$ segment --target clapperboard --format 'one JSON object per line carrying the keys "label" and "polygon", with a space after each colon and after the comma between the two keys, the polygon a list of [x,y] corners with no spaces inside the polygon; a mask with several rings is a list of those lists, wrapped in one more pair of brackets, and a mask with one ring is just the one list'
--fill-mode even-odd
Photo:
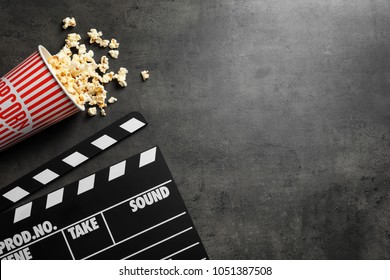
{"label": "clapperboard", "polygon": [[[167,165],[159,148],[156,146],[88,176],[80,180],[38,198],[14,209],[9,210],[0,215],[0,259],[209,259],[206,252]],[[67,159],[68,163],[73,162],[75,166],[85,158],[80,156],[87,154],[88,144],[95,143],[96,139],[106,139],[111,138],[119,141],[123,135],[113,133],[118,127],[130,133],[136,131],[128,127],[141,127],[147,123],[139,112],[136,116],[130,115],[103,130],[104,134],[99,133],[78,147],[77,156],[69,157],[76,152],[72,149],[51,162]],[[36,177],[45,182],[55,176],[50,176],[51,172],[58,174],[58,166],[45,165],[45,170],[37,169],[39,175],[46,170],[47,180],[43,175]],[[16,186],[1,193],[13,201],[20,201],[20,190],[14,191]],[[100,145],[106,149],[110,146],[107,141],[100,140]],[[30,172],[27,177],[37,176]],[[19,182],[30,179],[24,177]]]}

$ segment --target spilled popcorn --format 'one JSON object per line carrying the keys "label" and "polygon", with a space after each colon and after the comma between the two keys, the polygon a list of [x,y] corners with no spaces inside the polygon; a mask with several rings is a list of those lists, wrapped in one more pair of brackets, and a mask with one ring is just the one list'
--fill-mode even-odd
{"label": "spilled popcorn", "polygon": [[117,50],[110,50],[109,53],[113,59],[114,58],[117,59],[119,55],[119,51]]}
{"label": "spilled popcorn", "polygon": [[99,66],[98,64],[99,70],[103,73],[104,73],[109,69],[109,65],[108,58],[106,56],[102,56],[100,62]]}
{"label": "spilled popcorn", "polygon": [[142,73],[141,74],[143,81],[147,81],[145,80],[149,79],[150,75],[148,70],[144,70],[140,72]]}
{"label": "spilled popcorn", "polygon": [[63,29],[67,29],[68,27],[72,27],[76,26],[76,21],[74,17],[71,18],[67,17],[63,20],[64,25],[63,23]]}
{"label": "spilled popcorn", "polygon": [[111,39],[111,42],[109,44],[109,48],[111,49],[115,49],[119,48],[119,44],[116,39]]}
{"label": "spilled popcorn", "polygon": [[126,79],[126,75],[128,72],[129,71],[125,68],[121,67],[120,68],[117,75],[116,73],[114,76],[114,77],[122,87],[126,87],[127,86]]}
{"label": "spilled popcorn", "polygon": [[90,32],[87,32],[88,37],[89,35],[90,40],[90,44],[97,42],[101,40],[101,36],[104,34],[100,31],[98,33],[96,29],[90,29]]}
{"label": "spilled popcorn", "polygon": [[104,48],[108,46],[110,42],[109,40],[103,39],[100,37],[104,34],[100,31],[99,32],[95,29],[90,29],[90,32],[87,32],[88,37],[89,35],[90,40],[90,44],[95,43],[99,44],[100,47],[104,47]]}
{"label": "spilled popcorn", "polygon": [[[104,108],[107,107],[106,99],[107,95],[104,85],[115,79],[123,87],[127,87],[126,79],[127,69],[122,66],[116,74],[112,71],[108,72],[109,68],[109,60],[107,56],[103,56],[96,62],[93,51],[86,48],[85,44],[80,44],[81,36],[76,33],[70,33],[65,41],[65,45],[57,54],[52,56],[48,60],[56,76],[76,103],[82,106],[88,105],[91,106],[87,111],[88,115],[93,116],[97,115],[97,110],[96,105],[100,110],[100,114],[106,117],[106,112]],[[90,44],[95,43],[104,48],[108,46],[111,49],[116,49],[120,46],[116,39],[107,40],[102,39],[103,33],[91,28],[88,34]],[[74,18],[67,18],[63,20],[64,24],[64,29],[76,25]],[[109,53],[114,59],[118,58],[119,50],[110,50]],[[110,97],[107,102],[111,104],[118,100],[114,97]]]}
{"label": "spilled popcorn", "polygon": [[114,97],[110,97],[108,100],[108,103],[112,104],[116,102],[117,100],[118,99]]}
{"label": "spilled popcorn", "polygon": [[90,108],[89,108],[87,112],[89,114],[87,115],[93,116],[97,115],[97,111],[96,107],[92,107]]}

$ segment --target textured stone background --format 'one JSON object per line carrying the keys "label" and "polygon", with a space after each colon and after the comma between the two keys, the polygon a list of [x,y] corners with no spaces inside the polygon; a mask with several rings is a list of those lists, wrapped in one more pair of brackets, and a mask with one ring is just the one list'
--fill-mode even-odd
{"label": "textured stone background", "polygon": [[[148,127],[45,189],[52,190],[157,144],[161,148],[211,258],[216,259],[390,259],[390,173],[389,169],[390,135],[390,2],[377,0],[313,1],[305,0],[193,1],[37,1],[0,0],[0,76],[5,74],[42,44],[54,53],[60,49],[68,33],[77,32],[83,35],[91,28],[96,28],[109,37],[116,37],[121,44],[119,61],[110,60],[113,70],[125,65],[129,70],[127,88],[123,89],[112,85],[108,87],[109,93],[119,98],[119,102],[107,110],[109,116],[89,118],[80,113],[9,149],[0,153],[0,186],[4,186],[129,112],[137,110],[149,120]],[[61,20],[67,16],[76,16],[78,27],[68,31],[61,30]],[[151,70],[151,79],[145,83],[140,80],[139,70]],[[94,47],[98,55],[105,53]]]}

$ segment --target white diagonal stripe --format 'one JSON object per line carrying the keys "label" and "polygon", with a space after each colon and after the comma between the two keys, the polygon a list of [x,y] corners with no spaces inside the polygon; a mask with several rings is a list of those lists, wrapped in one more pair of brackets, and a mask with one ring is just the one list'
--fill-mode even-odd
{"label": "white diagonal stripe", "polygon": [[107,148],[117,142],[117,140],[116,140],[111,137],[107,135],[104,135],[95,140],[96,141],[91,142],[91,144],[103,150]]}
{"label": "white diagonal stripe", "polygon": [[47,209],[62,202],[63,196],[64,188],[59,189],[47,195],[46,208]]}
{"label": "white diagonal stripe", "polygon": [[13,202],[15,202],[21,199],[29,194],[30,193],[23,189],[18,186],[16,187],[4,194],[3,193],[3,197],[7,198],[8,199]]}
{"label": "white diagonal stripe", "polygon": [[64,162],[73,167],[77,166],[78,165],[87,160],[88,160],[88,157],[76,151],[67,157],[62,160]]}
{"label": "white diagonal stripe", "polygon": [[93,174],[85,178],[80,180],[78,184],[78,188],[77,195],[81,195],[80,194],[85,192],[93,188],[94,187],[95,175],[96,174]]}
{"label": "white diagonal stripe", "polygon": [[[52,92],[56,91],[61,87],[58,85],[55,86],[54,86],[50,89],[46,91],[45,90],[45,94],[43,94],[36,98],[34,98],[33,103],[34,105],[37,104],[31,111],[31,114],[35,113],[34,115],[39,112],[46,107],[50,103],[59,96],[55,95],[49,98],[46,97],[52,93]],[[44,85],[46,85],[46,86],[50,85],[50,83]],[[53,81],[53,83],[58,83],[55,81]]]}
{"label": "white diagonal stripe", "polygon": [[45,169],[45,170],[34,176],[33,178],[39,182],[45,185],[59,176],[60,175],[56,173],[49,169]]}
{"label": "white diagonal stripe", "polygon": [[142,122],[135,118],[133,118],[120,125],[121,128],[126,130],[131,133],[139,129],[145,125],[146,124]]}
{"label": "white diagonal stripe", "polygon": [[110,181],[119,177],[125,174],[126,160],[125,160],[110,167],[109,172],[109,176],[108,181]]}
{"label": "white diagonal stripe", "polygon": [[139,166],[140,168],[150,163],[155,161],[156,151],[156,147],[153,148],[142,153],[141,153],[140,157]]}
{"label": "white diagonal stripe", "polygon": [[32,202],[30,202],[26,204],[19,207],[15,209],[14,223],[15,223],[28,217],[31,215]]}
{"label": "white diagonal stripe", "polygon": [[33,80],[34,76],[38,75],[38,74],[46,69],[46,68],[43,61],[39,61],[39,63],[36,59],[35,62],[36,64],[31,67],[31,64],[29,68],[30,69],[26,69],[25,68],[26,72],[22,73],[24,71],[20,71],[18,74],[19,76],[17,77],[12,81],[14,84],[18,82],[19,81],[23,80],[17,87],[19,88],[29,81]]}
{"label": "white diagonal stripe", "polygon": [[[30,73],[31,77],[30,76],[26,76],[22,82],[18,85],[16,87],[18,90],[18,92],[20,88],[20,92],[22,94],[28,91],[34,87],[39,86],[39,87],[34,90],[34,92],[38,92],[45,88],[48,84],[48,82],[46,82],[40,85],[39,84],[51,76],[51,73],[49,72],[45,74],[41,77],[38,79],[36,79],[37,76],[46,70],[46,67],[43,65],[39,66],[43,68],[37,69]],[[28,86],[23,89],[21,89],[22,88],[25,84],[29,84]]]}

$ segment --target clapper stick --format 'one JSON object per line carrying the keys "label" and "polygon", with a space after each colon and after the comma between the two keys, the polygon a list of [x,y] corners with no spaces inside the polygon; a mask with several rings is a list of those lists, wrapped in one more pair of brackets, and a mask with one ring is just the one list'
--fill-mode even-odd
{"label": "clapper stick", "polygon": [[154,147],[77,181],[0,215],[0,259],[209,259],[206,252],[161,152],[158,147]]}
{"label": "clapper stick", "polygon": [[24,176],[0,190],[0,211],[7,209],[18,201],[43,187],[49,183],[63,175],[107,149],[108,149],[128,136],[131,135],[147,125],[145,118],[139,112],[132,112],[83,141],[51,160]]}

